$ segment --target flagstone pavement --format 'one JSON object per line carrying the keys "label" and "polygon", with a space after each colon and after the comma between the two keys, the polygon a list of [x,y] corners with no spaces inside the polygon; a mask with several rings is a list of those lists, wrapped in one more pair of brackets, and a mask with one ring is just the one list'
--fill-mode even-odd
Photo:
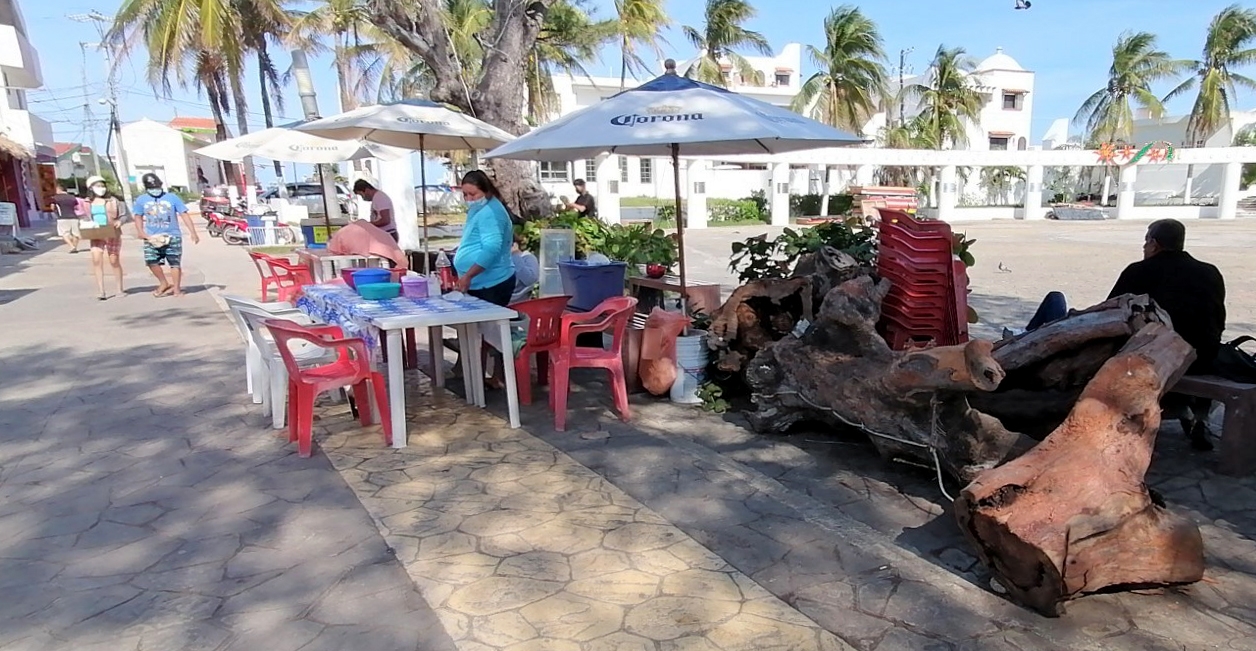
{"label": "flagstone pavement", "polygon": [[[1097,595],[1075,602],[1064,618],[1044,619],[1004,601],[958,537],[930,472],[883,463],[859,440],[809,432],[782,439],[751,435],[732,417],[721,418],[673,405],[636,401],[630,425],[611,419],[593,376],[574,397],[568,432],[555,432],[543,403],[524,410],[524,429],[507,429],[497,394],[485,412],[416,378],[408,383],[410,447],[384,448],[378,428],[355,425],[343,404],[320,407],[314,457],[301,460],[244,393],[240,345],[213,294],[256,292],[256,278],[241,252],[213,240],[189,249],[189,297],[157,300],[142,291],[101,303],[92,300],[85,260],[56,249],[35,255],[0,256],[0,643],[0,650],[165,649],[621,651],[1099,649],[1256,648],[1256,502],[1256,480],[1218,477],[1167,430],[1149,481],[1201,524],[1208,548],[1208,577],[1199,585],[1147,594]],[[127,241],[128,279],[138,287],[152,286],[138,271],[138,245]]]}

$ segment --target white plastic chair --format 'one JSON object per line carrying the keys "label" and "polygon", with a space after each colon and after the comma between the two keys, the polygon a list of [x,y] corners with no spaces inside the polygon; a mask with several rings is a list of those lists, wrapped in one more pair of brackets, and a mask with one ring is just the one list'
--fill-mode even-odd
{"label": "white plastic chair", "polygon": [[[315,325],[314,321],[300,312],[276,314],[248,306],[239,306],[240,313],[258,352],[255,385],[262,387],[262,403],[270,408],[274,429],[282,429],[286,423],[288,395],[288,373],[274,341],[264,324],[267,319],[281,319],[305,325]],[[336,353],[307,343],[293,348],[293,355],[301,366],[330,362]]]}
{"label": "white plastic chair", "polygon": [[261,311],[276,316],[299,313],[294,306],[286,302],[262,302],[234,295],[222,295],[227,305],[233,322],[245,345],[246,387],[255,405],[263,402],[265,389],[263,383],[258,381],[261,366],[260,353],[239,308],[248,308]]}

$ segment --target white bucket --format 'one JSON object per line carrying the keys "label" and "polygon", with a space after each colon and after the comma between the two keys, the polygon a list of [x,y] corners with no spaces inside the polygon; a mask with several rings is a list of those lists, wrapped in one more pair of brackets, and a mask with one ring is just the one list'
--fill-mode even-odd
{"label": "white bucket", "polygon": [[692,335],[678,337],[676,349],[677,377],[670,391],[670,401],[681,404],[699,404],[703,401],[697,395],[698,388],[705,382],[705,372],[708,362],[708,350],[706,344],[707,332],[694,330]]}

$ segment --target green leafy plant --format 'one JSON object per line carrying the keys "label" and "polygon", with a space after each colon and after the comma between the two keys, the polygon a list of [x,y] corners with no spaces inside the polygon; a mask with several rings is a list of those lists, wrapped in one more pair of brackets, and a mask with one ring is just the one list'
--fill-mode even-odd
{"label": "green leafy plant", "polygon": [[700,385],[697,390],[697,396],[702,402],[703,409],[715,413],[724,413],[728,411],[730,407],[728,401],[723,398],[723,388],[719,385],[711,381],[707,381]]}
{"label": "green leafy plant", "polygon": [[975,259],[970,250],[972,244],[976,243],[976,239],[967,239],[965,233],[953,233],[953,254],[961,259],[966,267],[970,268],[975,265]]}
{"label": "green leafy plant", "polygon": [[847,215],[853,207],[854,201],[852,195],[846,194],[830,195],[827,210],[822,204],[823,195],[818,194],[807,194],[803,195],[790,195],[790,217],[799,217],[823,215]]}
{"label": "green leafy plant", "polygon": [[578,258],[584,258],[590,253],[599,251],[604,247],[606,234],[609,228],[607,224],[599,220],[585,217],[574,211],[561,213],[550,219],[533,220],[515,226],[515,232],[523,237],[523,248],[539,255],[541,229],[569,229],[575,232],[575,249]]}
{"label": "green leafy plant", "polygon": [[602,247],[597,250],[613,260],[629,263],[630,272],[636,272],[636,265],[659,264],[672,268],[678,260],[678,248],[675,240],[664,231],[645,224],[622,225],[616,224],[608,227],[602,237]]}
{"label": "green leafy plant", "polygon": [[873,231],[854,218],[841,221],[833,221],[818,225],[812,228],[799,230],[788,228],[777,238],[770,240],[764,234],[733,243],[729,269],[739,274],[739,281],[745,282],[767,278],[783,278],[788,276],[801,256],[819,251],[825,245],[847,253],[862,263],[871,263],[875,256],[875,241]]}
{"label": "green leafy plant", "polygon": [[714,223],[750,223],[764,221],[764,214],[753,199],[730,200],[726,199],[709,199],[708,204],[708,221]]}

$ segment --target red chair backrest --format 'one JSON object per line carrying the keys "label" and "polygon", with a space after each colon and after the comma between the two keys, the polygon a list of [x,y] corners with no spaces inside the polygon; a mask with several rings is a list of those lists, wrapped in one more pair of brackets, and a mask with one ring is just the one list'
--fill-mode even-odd
{"label": "red chair backrest", "polygon": [[296,379],[302,377],[302,371],[309,371],[311,367],[301,368],[294,356],[289,345],[294,340],[307,342],[325,348],[337,350],[337,361],[333,364],[343,364],[347,370],[345,384],[352,384],[351,380],[360,380],[370,375],[369,357],[364,342],[356,338],[341,338],[322,333],[317,329],[278,319],[267,319],[264,323],[274,339],[277,348],[291,378]]}
{"label": "red chair backrest", "polygon": [[612,336],[610,351],[618,355],[622,345],[622,341],[629,320],[633,314],[638,301],[635,297],[619,296],[606,299],[587,313],[566,315],[563,319],[562,348],[566,348],[575,345],[575,338],[580,334],[603,332],[609,332]]}
{"label": "red chair backrest", "polygon": [[560,342],[562,318],[571,296],[555,296],[522,301],[509,307],[527,316],[530,320],[526,343],[526,347],[537,348],[551,347]]}
{"label": "red chair backrest", "polygon": [[282,287],[291,286],[297,286],[313,283],[313,278],[308,268],[300,265],[294,264],[289,261],[259,252],[249,252],[249,255],[266,267],[277,285]]}

